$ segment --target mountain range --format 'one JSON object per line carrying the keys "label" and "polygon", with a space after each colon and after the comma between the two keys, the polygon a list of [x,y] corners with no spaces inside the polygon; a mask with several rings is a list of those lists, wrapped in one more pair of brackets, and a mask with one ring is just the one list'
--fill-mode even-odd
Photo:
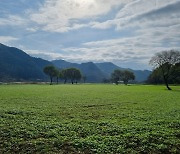
{"label": "mountain range", "polygon": [[[36,58],[29,55],[23,51],[17,48],[11,47],[9,47],[0,43],[0,82],[7,81],[45,81],[49,78],[43,73],[43,68],[48,65],[53,65],[60,69],[68,68],[73,67],[80,69],[83,75],[87,77],[87,82],[96,83],[102,82],[105,79],[109,79],[111,75],[112,72],[116,69],[125,70],[125,68],[122,68],[110,62],[98,63],[89,62],[85,63],[80,63],[82,64],[68,62],[64,60],[58,60],[48,61],[40,58]],[[141,82],[145,81],[149,75],[150,75],[151,71],[145,70],[144,71],[140,70],[136,70],[128,69],[130,71],[134,72],[134,73],[136,77],[136,81]]]}
{"label": "mountain range", "polygon": [[43,68],[47,65],[51,65],[52,63],[48,61],[44,60],[40,58],[35,58],[30,56],[23,51],[19,49],[13,47],[9,47],[2,44],[0,44],[0,81],[26,81],[43,80],[47,78],[45,74],[43,72]]}

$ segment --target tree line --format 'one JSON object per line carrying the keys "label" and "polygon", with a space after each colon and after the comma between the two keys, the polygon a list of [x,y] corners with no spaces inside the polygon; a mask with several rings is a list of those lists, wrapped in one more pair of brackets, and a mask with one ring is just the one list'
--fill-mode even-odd
{"label": "tree line", "polygon": [[54,83],[53,82],[53,78],[56,78],[56,82],[58,85],[59,79],[64,80],[64,84],[67,83],[68,79],[72,84],[76,83],[82,79],[83,79],[85,83],[86,78],[87,77],[83,76],[79,69],[75,68],[69,68],[60,70],[55,67],[56,66],[50,65],[52,66],[46,66],[43,71],[44,71],[45,74],[49,76],[50,80],[50,84]]}
{"label": "tree line", "polygon": [[[56,66],[50,65],[52,66],[46,66],[43,71],[44,71],[45,74],[49,76],[50,80],[50,84],[54,83],[53,82],[53,78],[56,78],[56,82],[58,85],[59,79],[64,80],[64,84],[66,84],[68,80],[73,84],[76,83],[76,85],[78,81],[83,80],[83,82],[85,82],[87,78],[86,76],[83,76],[80,70],[76,68],[69,68],[60,70],[55,67]],[[132,80],[131,81],[135,79],[135,77],[134,73],[127,70],[124,70],[124,71],[116,69],[111,75],[111,78],[107,80],[109,81],[107,82],[115,83],[117,85],[122,82],[126,85],[127,85],[130,80]]]}
{"label": "tree line", "polygon": [[[169,51],[164,51],[157,53],[153,56],[149,62],[150,65],[154,67],[153,71],[152,72],[148,78],[146,82],[150,84],[165,84],[165,85],[168,90],[172,90],[169,85],[170,84],[180,84],[180,51],[176,50],[167,50]],[[123,81],[126,86],[129,80],[134,80],[135,78],[134,74],[132,72],[125,70],[126,71],[116,70],[112,73],[111,78],[111,80],[118,85],[119,81]]]}
{"label": "tree line", "polygon": [[[174,50],[170,50],[168,51],[163,51],[156,54],[152,57],[149,63],[151,65],[155,68],[154,69],[150,75],[147,80],[147,83],[152,84],[160,84],[164,83],[168,90],[172,90],[171,89],[168,84],[180,84],[180,51]],[[83,76],[79,69],[75,68],[71,68],[60,70],[53,66],[46,66],[44,69],[44,73],[48,75],[50,78],[50,84],[52,84],[53,80],[53,78],[56,78],[57,82],[57,84],[59,79],[63,79],[65,84],[68,80],[70,80],[72,84],[76,83],[82,79],[83,79],[85,83],[86,78],[87,80],[86,76]],[[135,80],[135,76],[134,73],[127,70],[120,70],[116,69],[111,75],[111,78],[109,79],[104,80],[104,82],[109,83],[114,83],[118,85],[118,84],[122,82],[126,85],[131,81]]]}

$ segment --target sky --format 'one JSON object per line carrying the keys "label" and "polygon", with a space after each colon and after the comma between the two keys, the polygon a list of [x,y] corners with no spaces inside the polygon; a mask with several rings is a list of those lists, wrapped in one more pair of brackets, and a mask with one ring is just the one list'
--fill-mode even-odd
{"label": "sky", "polygon": [[121,67],[141,70],[150,69],[149,62],[150,58],[156,53],[161,51],[173,49],[180,50],[180,0],[0,0],[0,43],[22,49],[27,53],[35,57],[39,57],[48,60],[62,59],[67,61],[80,63],[92,61],[93,62],[112,62]]}

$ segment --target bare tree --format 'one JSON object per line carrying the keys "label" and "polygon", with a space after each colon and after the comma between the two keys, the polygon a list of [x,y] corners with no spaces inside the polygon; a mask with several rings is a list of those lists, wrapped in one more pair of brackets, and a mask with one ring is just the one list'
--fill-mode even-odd
{"label": "bare tree", "polygon": [[161,70],[164,81],[165,84],[168,90],[172,90],[171,89],[168,84],[168,82],[171,70],[174,65],[180,62],[180,51],[175,50],[171,50],[169,51],[163,51],[159,53],[158,52],[155,56],[154,55],[151,59],[149,63],[151,63],[149,64],[155,67],[153,68],[160,68]]}

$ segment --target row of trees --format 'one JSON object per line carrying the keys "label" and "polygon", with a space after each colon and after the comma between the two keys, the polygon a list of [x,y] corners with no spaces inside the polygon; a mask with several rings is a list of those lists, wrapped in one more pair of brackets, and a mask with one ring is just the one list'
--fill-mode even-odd
{"label": "row of trees", "polygon": [[44,73],[50,77],[50,84],[52,84],[53,80],[53,78],[57,78],[56,79],[58,85],[59,79],[63,79],[65,84],[69,79],[73,85],[75,83],[77,84],[78,81],[81,80],[82,77],[85,83],[86,78],[84,75],[83,77],[79,69],[74,68],[70,68],[61,70],[59,70],[55,67],[53,65],[51,66],[46,66],[44,69]]}
{"label": "row of trees", "polygon": [[[43,71],[44,71],[44,73],[50,77],[50,84],[52,84],[53,80],[53,78],[56,78],[56,81],[58,85],[59,79],[65,80],[64,81],[65,84],[68,80],[70,80],[72,84],[76,83],[76,85],[79,80],[83,79],[84,83],[86,80],[86,76],[82,76],[82,75],[79,69],[75,68],[69,68],[60,70],[55,67],[53,65],[49,66],[46,66]],[[127,85],[130,80],[134,80],[135,79],[135,75],[131,72],[127,70],[121,71],[123,70],[114,70],[114,71],[111,75],[111,79],[109,81],[117,84],[117,86],[120,82],[124,82],[125,85]]]}
{"label": "row of trees", "polygon": [[[147,82],[151,84],[160,84],[164,83],[169,91],[170,90],[172,89],[169,86],[169,84],[180,84],[180,51],[176,50],[170,50],[168,51],[163,51],[156,54],[152,57],[149,63],[154,67],[154,69],[152,73],[148,78]],[[119,70],[115,70],[112,74],[111,76],[111,80],[117,84],[120,82],[118,81],[123,81],[125,85],[126,84],[127,84],[129,80],[134,80],[135,78],[134,74],[133,73],[126,70],[124,71]]]}
{"label": "row of trees", "polygon": [[[152,73],[149,77],[148,79],[148,83],[153,83],[157,84],[161,83],[165,83],[166,86],[168,90],[171,90],[170,86],[169,88],[169,83],[180,83],[180,51],[172,50],[168,51],[163,51],[158,53],[154,56],[151,58],[150,63],[154,68],[154,69]],[[57,84],[59,78],[64,80],[65,84],[69,79],[73,85],[75,81],[76,83],[83,78],[84,82],[86,79],[85,75],[84,78],[81,73],[79,69],[74,68],[70,68],[62,70],[61,71],[56,68],[53,66],[48,66],[44,68],[44,73],[48,75],[49,75],[52,85],[53,78],[57,78]],[[112,82],[118,84],[123,81],[126,86],[130,80],[134,80],[135,79],[135,75],[131,72],[127,70],[121,71],[123,70],[114,70],[114,71],[111,75],[111,79],[105,82]]]}

